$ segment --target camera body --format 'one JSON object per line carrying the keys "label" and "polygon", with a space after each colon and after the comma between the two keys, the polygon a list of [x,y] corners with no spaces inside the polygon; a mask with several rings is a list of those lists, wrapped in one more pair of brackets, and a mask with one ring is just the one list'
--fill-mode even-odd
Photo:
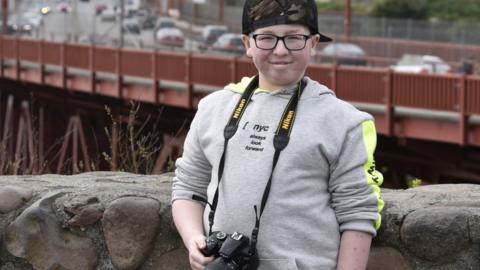
{"label": "camera body", "polygon": [[224,269],[233,270],[253,270],[257,269],[259,263],[257,254],[250,254],[250,239],[243,234],[236,232],[229,234],[219,231],[215,231],[206,239],[206,248],[201,251],[206,256],[215,256],[215,259],[206,266],[205,270],[220,270]]}

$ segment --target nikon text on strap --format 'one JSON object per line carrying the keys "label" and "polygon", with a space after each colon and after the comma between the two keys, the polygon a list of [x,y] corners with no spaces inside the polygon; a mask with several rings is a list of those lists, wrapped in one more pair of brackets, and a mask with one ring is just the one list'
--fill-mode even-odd
{"label": "nikon text on strap", "polygon": [[[273,140],[273,144],[275,149],[271,173],[263,194],[259,213],[256,204],[254,207],[256,219],[255,226],[252,232],[250,249],[250,253],[253,254],[256,252],[256,245],[260,223],[260,219],[265,207],[269,194],[274,170],[278,161],[281,151],[288,145],[290,135],[296,115],[296,109],[301,95],[306,85],[300,80],[297,86],[297,89],[290,99],[284,111]],[[218,183],[211,205],[203,198],[194,195],[192,198],[206,203],[210,206],[209,221],[209,236],[212,232],[215,214],[218,201],[220,181],[221,181],[225,164],[226,152],[229,140],[233,137],[237,130],[239,122],[247,106],[250,102],[254,92],[258,87],[258,76],[255,76],[245,90],[232,113],[229,121],[224,130],[224,149],[220,161],[218,171]]]}

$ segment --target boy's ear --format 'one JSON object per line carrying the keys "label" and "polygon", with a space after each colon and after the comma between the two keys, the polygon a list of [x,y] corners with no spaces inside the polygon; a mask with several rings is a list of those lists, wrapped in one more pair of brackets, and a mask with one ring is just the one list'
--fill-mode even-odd
{"label": "boy's ear", "polygon": [[252,57],[250,42],[250,37],[247,35],[242,35],[242,41],[244,46],[246,50],[246,54],[248,57]]}
{"label": "boy's ear", "polygon": [[319,42],[320,38],[321,37],[317,34],[313,36],[310,40],[310,42],[312,42],[311,52],[311,56],[315,56],[317,51],[316,48]]}

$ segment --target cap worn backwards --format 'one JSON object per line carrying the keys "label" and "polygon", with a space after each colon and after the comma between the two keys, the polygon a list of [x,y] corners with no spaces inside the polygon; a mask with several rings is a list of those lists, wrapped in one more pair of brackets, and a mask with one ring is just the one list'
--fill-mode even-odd
{"label": "cap worn backwards", "polygon": [[320,34],[320,42],[327,42],[332,41],[332,39],[318,32],[318,15],[315,0],[246,0],[243,11],[242,26],[242,33],[247,35],[257,29],[280,24],[299,24],[307,26],[310,30],[312,34]]}

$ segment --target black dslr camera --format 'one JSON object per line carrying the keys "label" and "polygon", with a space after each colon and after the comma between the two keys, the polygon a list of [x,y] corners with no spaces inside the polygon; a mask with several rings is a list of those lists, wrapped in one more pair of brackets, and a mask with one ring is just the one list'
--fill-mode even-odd
{"label": "black dslr camera", "polygon": [[205,270],[221,270],[225,269],[230,270],[255,270],[258,266],[258,258],[256,254],[252,254],[248,251],[250,247],[249,242],[249,238],[242,234],[236,232],[230,235],[220,231],[211,233],[206,242],[206,247],[201,252],[206,256],[215,256],[216,258],[206,266]]}

